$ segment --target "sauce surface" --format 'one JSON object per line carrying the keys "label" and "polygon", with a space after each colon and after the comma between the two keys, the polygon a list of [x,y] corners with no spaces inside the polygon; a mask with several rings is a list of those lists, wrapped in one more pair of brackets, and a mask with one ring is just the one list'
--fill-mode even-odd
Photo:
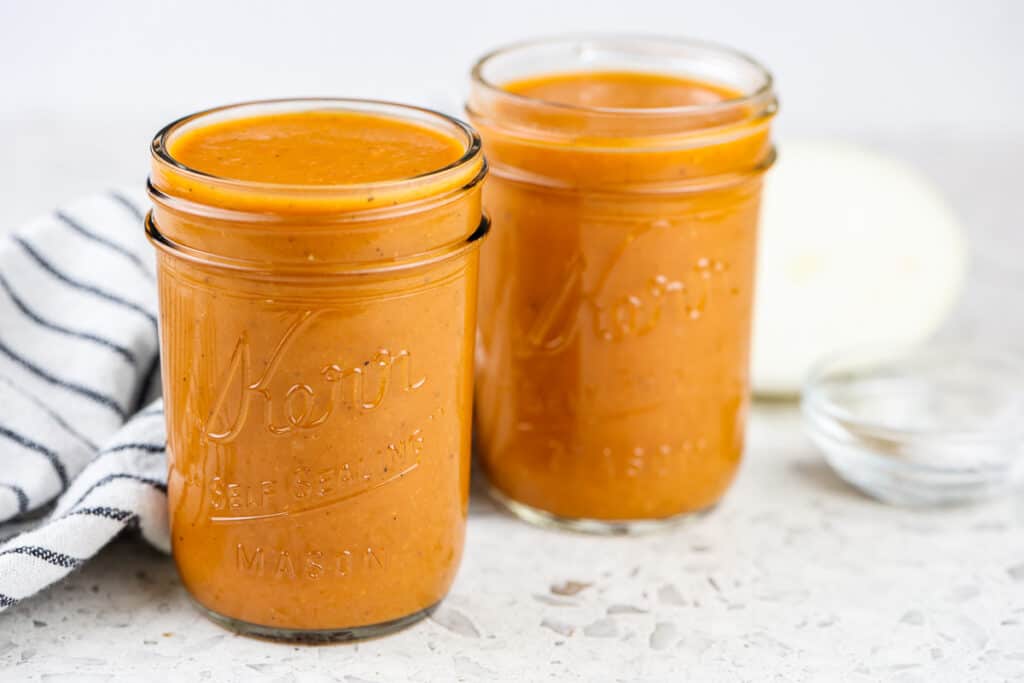
{"label": "sauce surface", "polygon": [[[483,253],[476,411],[481,459],[492,484],[506,497],[563,518],[615,521],[656,519],[709,508],[725,493],[742,455],[747,392],[747,370],[761,164],[770,156],[767,121],[751,121],[743,110],[696,112],[681,119],[669,114],[648,117],[500,101],[486,111],[471,111],[471,119],[481,132],[492,170],[483,198],[496,227]],[[555,73],[503,85],[507,91],[560,104],[637,110],[722,102],[740,96],[727,88],[668,75],[625,72]]]}
{"label": "sauce surface", "polygon": [[550,102],[580,107],[602,108],[641,109],[705,105],[714,104],[739,97],[738,92],[722,86],[661,74],[621,71],[597,71],[546,75],[506,83],[502,88],[509,92]]}
{"label": "sauce surface", "polygon": [[[472,167],[446,181],[418,183],[403,191],[402,202],[450,193],[445,203],[410,209],[395,197],[384,203],[370,185],[339,200],[328,194],[318,205],[274,185],[224,192],[220,183],[186,174],[158,161],[154,163],[153,182],[170,200],[154,196],[153,222],[167,239],[206,254],[242,259],[243,268],[178,257],[173,250],[159,250],[162,359],[169,448],[169,513],[174,556],[186,587],[199,603],[217,614],[268,629],[333,631],[391,622],[428,609],[446,594],[460,562],[467,514],[477,263],[475,244],[438,263],[399,266],[376,274],[344,274],[350,265],[390,264],[441,244],[462,243],[481,221],[479,185],[459,190]],[[397,118],[352,113],[301,112],[230,120],[188,130],[168,145],[173,158],[205,173],[236,180],[309,185],[370,182],[419,176],[457,161],[466,152],[461,140]]]}
{"label": "sauce surface", "polygon": [[465,148],[454,137],[425,126],[377,115],[350,112],[317,111],[273,114],[223,121],[185,131],[174,138],[168,148],[172,156],[186,166],[213,176],[253,182],[302,185],[335,185],[367,183],[413,178],[446,167],[460,158]]}

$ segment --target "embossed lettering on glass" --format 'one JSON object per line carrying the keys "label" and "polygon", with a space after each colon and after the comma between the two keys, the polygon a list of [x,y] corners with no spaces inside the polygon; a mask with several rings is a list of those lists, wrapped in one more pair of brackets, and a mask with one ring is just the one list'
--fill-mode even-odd
{"label": "embossed lettering on glass", "polygon": [[491,170],[483,200],[496,228],[482,253],[477,390],[477,426],[481,460],[497,498],[526,520],[602,533],[618,533],[648,527],[714,506],[731,482],[741,457],[748,390],[748,358],[757,220],[762,175],[775,159],[768,128],[777,107],[770,75],[757,63],[729,49],[690,41],[652,38],[601,37],[546,40],[509,47],[486,56],[474,67],[467,113],[483,139]]}
{"label": "embossed lettering on glass", "polygon": [[425,616],[448,591],[461,557],[467,508],[478,247],[489,227],[480,210],[480,189],[485,170],[478,137],[467,125],[433,112],[398,105],[354,100],[291,100],[230,106],[186,117],[164,128],[153,142],[150,193],[154,206],[145,226],[158,254],[164,388],[169,440],[169,513],[175,560],[190,595],[213,618],[245,633],[293,639],[345,639],[382,634]]}

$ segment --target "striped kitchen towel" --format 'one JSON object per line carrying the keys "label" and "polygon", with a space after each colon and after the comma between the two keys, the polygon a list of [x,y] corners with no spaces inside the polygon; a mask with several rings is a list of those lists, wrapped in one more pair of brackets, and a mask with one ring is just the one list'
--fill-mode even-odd
{"label": "striped kitchen towel", "polygon": [[162,404],[154,400],[160,392],[154,259],[143,230],[143,193],[115,192],[82,200],[0,237],[0,611],[64,577],[98,552],[123,529],[135,528],[153,545],[167,552],[165,431]]}

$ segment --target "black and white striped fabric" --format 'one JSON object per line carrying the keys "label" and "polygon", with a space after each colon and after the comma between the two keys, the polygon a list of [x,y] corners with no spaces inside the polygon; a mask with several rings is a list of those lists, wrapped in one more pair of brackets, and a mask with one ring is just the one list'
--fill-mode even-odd
{"label": "black and white striped fabric", "polygon": [[67,575],[99,551],[124,528],[136,528],[153,545],[167,552],[165,433],[162,404],[154,400],[159,393],[156,291],[152,250],[145,238],[142,223],[145,198],[142,193],[114,192],[80,201],[0,237],[0,610],[5,609]]}

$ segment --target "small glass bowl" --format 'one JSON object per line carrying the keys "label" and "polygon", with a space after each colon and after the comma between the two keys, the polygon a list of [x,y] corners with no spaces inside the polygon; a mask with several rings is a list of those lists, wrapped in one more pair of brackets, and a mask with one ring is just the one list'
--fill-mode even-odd
{"label": "small glass bowl", "polygon": [[840,353],[821,362],[810,375],[803,394],[802,408],[806,430],[834,470],[845,480],[875,498],[894,504],[924,506],[962,503],[984,499],[1006,492],[1020,480],[1024,450],[1024,361],[1009,353],[965,347],[910,348],[899,351],[865,348]]}

